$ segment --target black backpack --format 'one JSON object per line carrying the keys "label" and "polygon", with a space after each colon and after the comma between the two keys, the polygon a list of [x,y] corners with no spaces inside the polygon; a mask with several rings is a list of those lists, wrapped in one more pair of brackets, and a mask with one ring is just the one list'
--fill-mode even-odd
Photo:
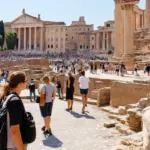
{"label": "black backpack", "polygon": [[24,124],[23,129],[24,127],[23,133],[21,133],[23,142],[24,144],[28,144],[34,142],[36,138],[36,131],[35,122],[33,117],[31,113],[30,112],[26,112],[24,118]]}
{"label": "black backpack", "polygon": [[10,94],[5,101],[2,101],[1,99],[0,108],[0,150],[7,150],[7,104],[9,100],[13,97],[15,97],[15,96],[14,94]]}
{"label": "black backpack", "polygon": [[[15,94],[10,94],[1,106],[3,106],[0,109],[0,150],[5,150],[5,149],[7,150],[7,104],[10,99],[16,96]],[[35,124],[32,114],[28,112],[25,112],[24,117],[24,122],[23,131],[21,133],[22,139],[24,144],[28,144],[34,142],[34,141],[36,138],[36,131]]]}

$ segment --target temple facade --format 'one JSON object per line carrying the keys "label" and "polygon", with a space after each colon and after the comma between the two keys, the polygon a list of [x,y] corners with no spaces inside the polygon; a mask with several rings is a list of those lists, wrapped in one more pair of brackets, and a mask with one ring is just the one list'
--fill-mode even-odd
{"label": "temple facade", "polygon": [[45,21],[41,20],[40,15],[37,16],[39,17],[34,17],[30,15],[25,12],[25,8],[24,10],[23,8],[22,15],[17,18],[13,21],[8,23],[5,23],[5,32],[14,32],[17,34],[18,42],[17,47],[16,49],[20,52],[33,52],[31,51],[38,52],[43,51],[43,50],[51,52],[65,52],[65,27],[66,29],[65,24],[64,22],[57,22]]}

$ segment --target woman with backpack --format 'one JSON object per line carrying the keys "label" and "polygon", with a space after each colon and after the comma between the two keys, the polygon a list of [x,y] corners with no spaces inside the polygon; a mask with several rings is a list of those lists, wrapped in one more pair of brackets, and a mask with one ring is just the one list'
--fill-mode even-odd
{"label": "woman with backpack", "polygon": [[[19,96],[22,90],[26,89],[26,77],[24,73],[20,72],[15,72],[11,74],[9,79],[2,89],[1,98],[1,103],[3,103],[3,107],[5,105],[7,105],[6,122],[6,128],[1,126],[0,142],[0,149],[6,147],[7,150],[25,150],[27,149],[27,145],[25,145],[24,136],[25,135],[24,133],[26,132],[24,127],[25,123],[25,114],[26,114],[23,102]],[[2,113],[2,107],[1,109],[1,115]],[[3,119],[5,118],[1,118],[1,122]],[[1,125],[3,123],[0,123],[0,124]],[[2,132],[5,131],[7,132]]]}
{"label": "woman with backpack", "polygon": [[44,76],[43,79],[43,83],[44,83],[40,89],[40,108],[41,114],[44,120],[44,126],[42,128],[43,133],[47,135],[50,135],[51,137],[52,133],[50,124],[51,122],[51,117],[52,113],[53,103],[55,99],[55,85],[51,83],[49,78],[48,76]]}

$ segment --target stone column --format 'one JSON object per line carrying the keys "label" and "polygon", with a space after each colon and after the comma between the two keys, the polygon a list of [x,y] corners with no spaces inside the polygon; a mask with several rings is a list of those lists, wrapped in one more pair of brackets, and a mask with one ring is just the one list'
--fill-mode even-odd
{"label": "stone column", "polygon": [[123,48],[124,43],[123,41],[124,37],[123,24],[124,21],[123,14],[121,6],[120,0],[114,0],[115,2],[115,14],[114,12],[115,16],[115,31],[116,29],[115,34],[115,45],[114,58],[117,59],[121,59],[121,58],[123,54],[124,49]]}
{"label": "stone column", "polygon": [[107,52],[109,49],[109,32],[107,32]]}
{"label": "stone column", "polygon": [[24,28],[24,50],[26,50],[26,28]]}
{"label": "stone column", "polygon": [[105,31],[103,31],[103,45],[102,43],[103,47],[102,45],[104,51],[105,49]]}
{"label": "stone column", "polygon": [[[41,30],[40,41],[40,50],[43,50],[43,28],[41,26]],[[53,40],[55,40],[54,38]]]}
{"label": "stone column", "polygon": [[29,50],[31,50],[31,30],[32,28],[30,26],[29,31]]}
{"label": "stone column", "polygon": [[19,39],[18,44],[18,50],[20,50],[21,46],[21,28],[18,28],[18,41]]}
{"label": "stone column", "polygon": [[133,14],[133,8],[134,4],[126,4],[122,5],[122,6],[124,13],[124,53],[122,58],[123,60],[127,60],[130,61],[130,59],[133,59],[133,33],[134,33],[132,25],[133,25],[133,17],[132,12]]}
{"label": "stone column", "polygon": [[100,44],[99,41],[100,43],[99,37],[100,39],[100,33],[98,32],[96,36],[96,48],[98,52],[100,48]]}
{"label": "stone column", "polygon": [[146,25],[150,25],[150,0],[146,0]]}
{"label": "stone column", "polygon": [[36,44],[37,40],[36,42],[37,36],[37,28],[35,26],[34,31],[34,48],[36,51],[37,47],[37,42]]}

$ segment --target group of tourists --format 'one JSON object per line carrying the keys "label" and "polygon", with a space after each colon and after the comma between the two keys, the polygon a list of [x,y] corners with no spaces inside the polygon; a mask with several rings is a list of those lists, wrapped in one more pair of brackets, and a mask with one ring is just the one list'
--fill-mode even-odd
{"label": "group of tourists", "polygon": [[[27,150],[27,145],[31,143],[35,140],[36,135],[35,134],[35,123],[31,113],[26,112],[24,105],[20,96],[21,92],[28,87],[30,91],[30,96],[31,98],[33,93],[34,99],[39,104],[41,115],[43,118],[43,125],[41,129],[44,135],[51,136],[52,134],[51,123],[51,119],[53,104],[55,100],[56,94],[56,89],[58,90],[58,94],[59,98],[64,98],[60,96],[61,83],[58,78],[56,84],[52,83],[49,76],[44,76],[42,80],[43,83],[39,85],[38,92],[39,92],[39,96],[35,94],[35,86],[33,78],[27,87],[27,80],[26,75],[22,72],[13,72],[3,87],[0,97],[0,128],[1,132],[0,137],[0,149],[15,150]],[[66,111],[72,111],[73,109],[74,90],[74,85],[75,79],[72,73],[68,72],[68,77],[66,81],[66,94],[67,106]],[[85,109],[87,106],[87,97],[89,85],[89,79],[85,75],[85,71],[80,71],[79,84],[80,92],[82,96],[82,100],[83,104],[81,112],[83,114],[85,113]],[[29,101],[33,102],[32,97]],[[6,140],[4,143],[4,139]]]}
{"label": "group of tourists", "polygon": [[90,60],[101,60],[108,61],[108,57],[105,55],[99,54],[95,54],[90,52],[86,52],[81,54],[82,53],[78,54],[77,52],[68,52],[60,53],[54,52],[48,53],[50,52],[40,53],[18,53],[17,51],[13,51],[9,53],[4,53],[0,55],[0,60],[18,60],[23,59],[36,58],[40,58],[52,60],[75,60],[79,59]]}
{"label": "group of tourists", "polygon": [[92,63],[94,62],[90,63],[90,72],[92,73],[96,73],[97,75],[97,71],[99,68],[101,73],[105,73],[116,74],[117,76],[121,75],[119,76],[124,76],[125,73],[127,73],[127,71],[124,63],[123,62],[119,63],[115,63],[105,62],[99,64],[99,67],[97,63]]}

